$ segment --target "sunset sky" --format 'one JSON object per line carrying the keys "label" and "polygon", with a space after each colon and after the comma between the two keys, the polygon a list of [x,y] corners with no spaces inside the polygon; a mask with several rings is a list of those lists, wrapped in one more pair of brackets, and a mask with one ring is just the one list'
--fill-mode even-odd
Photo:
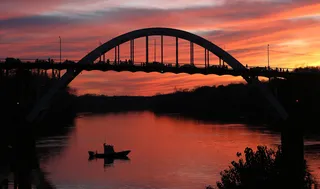
{"label": "sunset sky", "polygon": [[[1,0],[0,7],[0,58],[11,57],[36,59],[34,58],[59,58],[59,35],[62,39],[62,59],[78,60],[98,46],[99,42],[103,43],[121,34],[134,30],[149,27],[167,27],[180,29],[194,33],[207,39],[224,49],[245,65],[254,66],[267,66],[267,44],[270,44],[270,66],[275,67],[286,67],[293,68],[303,66],[311,66],[320,65],[320,2],[316,0],[176,0],[44,0]],[[196,86],[222,84],[244,81],[240,78],[225,76],[221,77],[215,76],[160,74],[133,73],[123,72],[119,73],[93,71],[95,72],[84,72],[73,81],[71,86],[77,89],[79,94],[90,93],[113,95],[149,95],[172,92],[176,88],[192,88]],[[165,40],[165,62],[174,62],[174,41],[168,36]],[[187,42],[181,40],[180,62],[188,62],[189,53]],[[143,50],[144,46],[142,39],[136,41],[136,61],[144,61]],[[199,47],[195,47],[196,65],[204,62],[204,50]],[[129,58],[129,44],[124,44],[121,48],[121,59]],[[153,44],[157,37],[151,37],[150,42],[150,52],[149,59],[153,61]],[[211,64],[217,63],[212,53],[210,56]],[[106,56],[112,60],[114,52],[110,51]]]}

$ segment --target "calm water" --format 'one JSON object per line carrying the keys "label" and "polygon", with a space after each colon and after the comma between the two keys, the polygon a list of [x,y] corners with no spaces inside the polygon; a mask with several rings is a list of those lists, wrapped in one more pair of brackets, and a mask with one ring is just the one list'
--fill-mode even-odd
{"label": "calm water", "polygon": [[[280,143],[280,134],[270,132],[257,127],[250,127],[240,124],[207,124],[191,120],[179,119],[166,116],[158,117],[151,113],[145,112],[143,113],[111,114],[99,116],[86,116],[76,119],[75,127],[71,129],[69,136],[59,136],[46,138],[38,142],[38,148],[39,152],[49,148],[51,153],[41,156],[41,164],[44,170],[49,173],[47,177],[57,188],[66,189],[77,189],[88,188],[93,189],[114,188],[132,188],[201,189],[210,184],[214,185],[220,178],[219,173],[229,165],[231,161],[236,159],[236,152],[243,151],[246,146],[255,147],[259,144],[273,146]],[[115,160],[112,164],[105,166],[103,160],[88,161],[88,150],[95,150],[102,151],[102,145],[105,141],[114,145],[116,150],[133,150],[129,155],[130,161]],[[320,164],[319,154],[315,149],[311,152],[307,152],[306,156],[313,170],[318,171]],[[315,144],[317,140],[309,139],[305,143]]]}

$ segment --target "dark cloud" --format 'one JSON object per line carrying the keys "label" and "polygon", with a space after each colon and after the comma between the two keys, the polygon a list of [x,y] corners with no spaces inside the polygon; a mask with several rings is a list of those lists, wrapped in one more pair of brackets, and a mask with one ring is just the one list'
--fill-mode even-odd
{"label": "dark cloud", "polygon": [[13,18],[5,19],[0,20],[0,28],[13,29],[25,28],[32,27],[38,27],[43,26],[41,27],[52,26],[57,26],[65,24],[69,24],[78,21],[75,19],[71,19],[70,17],[60,16],[38,16],[34,15],[36,16],[30,16]]}

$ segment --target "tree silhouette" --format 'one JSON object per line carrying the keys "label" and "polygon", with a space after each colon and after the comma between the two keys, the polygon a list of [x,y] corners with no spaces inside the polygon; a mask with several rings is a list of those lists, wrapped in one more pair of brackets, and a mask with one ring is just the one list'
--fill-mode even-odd
{"label": "tree silhouette", "polygon": [[[277,151],[274,150],[265,146],[258,146],[256,151],[251,150],[253,149],[247,147],[244,151],[244,159],[241,153],[237,152],[238,161],[232,161],[228,169],[225,170],[220,173],[221,177],[221,181],[217,182],[216,187],[218,189],[253,189],[257,188],[261,189],[274,188],[284,188],[281,184],[282,179],[281,175],[282,157],[282,151],[280,145]],[[309,171],[305,162],[304,168],[305,172],[304,181],[304,188],[307,189],[311,188],[315,181],[313,177]],[[208,186],[207,189],[212,189],[215,187]]]}

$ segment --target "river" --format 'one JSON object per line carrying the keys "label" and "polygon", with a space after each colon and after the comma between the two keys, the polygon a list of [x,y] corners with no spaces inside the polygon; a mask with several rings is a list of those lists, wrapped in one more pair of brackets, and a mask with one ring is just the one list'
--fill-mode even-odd
{"label": "river", "polygon": [[[68,136],[61,136],[47,137],[38,141],[37,146],[39,151],[50,148],[49,152],[41,156],[41,166],[48,174],[48,178],[55,187],[61,189],[105,189],[109,188],[118,189],[134,189],[138,188],[147,189],[151,188],[174,189],[203,189],[208,185],[214,185],[220,178],[219,172],[226,169],[232,160],[236,160],[236,152],[242,152],[247,147],[256,148],[257,145],[266,145],[270,147],[276,147],[280,142],[280,134],[261,127],[241,124],[230,124],[206,123],[194,120],[168,116],[157,116],[149,112],[135,112],[133,113],[126,113],[83,116],[76,118],[75,124]],[[129,156],[130,160],[116,160],[112,163],[105,165],[103,160],[88,161],[88,150],[94,150],[102,151],[102,146],[104,142],[114,145],[116,151],[131,149]],[[307,150],[305,156],[311,169],[317,178],[319,178],[320,156],[320,150]],[[304,143],[309,144],[318,144],[314,137],[309,137]]]}

